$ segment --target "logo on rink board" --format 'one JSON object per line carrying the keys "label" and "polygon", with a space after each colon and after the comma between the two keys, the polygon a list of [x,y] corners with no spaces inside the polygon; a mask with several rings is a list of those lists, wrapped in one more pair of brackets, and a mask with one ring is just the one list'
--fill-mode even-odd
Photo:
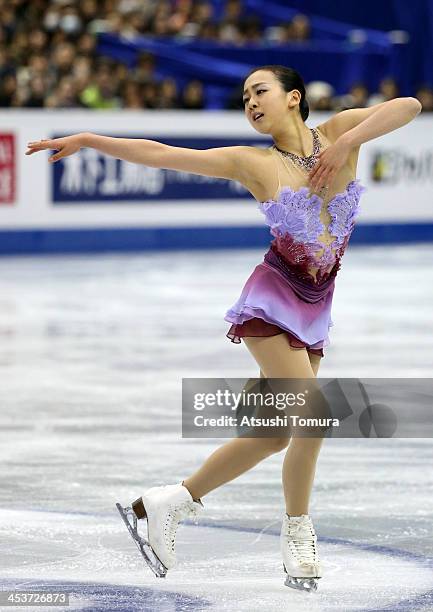
{"label": "logo on rink board", "polygon": [[[63,159],[52,166],[53,203],[79,204],[88,202],[127,201],[144,202],[158,200],[209,200],[245,198],[250,195],[245,187],[238,182],[172,170],[149,167],[141,164],[135,164],[116,159],[89,148],[83,148],[77,154]],[[155,136],[151,139],[173,146],[197,149],[244,145],[269,147],[269,144],[251,139],[225,139],[219,138],[205,139],[165,138]],[[62,137],[56,134],[53,138]]]}
{"label": "logo on rink board", "polygon": [[15,158],[15,138],[14,134],[6,133],[0,133],[0,205],[5,204],[12,204],[15,202],[16,194],[16,181]]}

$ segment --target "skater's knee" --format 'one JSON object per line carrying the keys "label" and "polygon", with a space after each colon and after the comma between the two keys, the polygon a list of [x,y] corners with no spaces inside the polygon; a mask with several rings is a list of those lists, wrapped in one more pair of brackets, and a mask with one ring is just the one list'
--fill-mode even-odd
{"label": "skater's knee", "polygon": [[263,445],[270,454],[276,453],[281,451],[285,449],[288,445],[290,441],[290,437],[275,437],[271,438],[261,438]]}

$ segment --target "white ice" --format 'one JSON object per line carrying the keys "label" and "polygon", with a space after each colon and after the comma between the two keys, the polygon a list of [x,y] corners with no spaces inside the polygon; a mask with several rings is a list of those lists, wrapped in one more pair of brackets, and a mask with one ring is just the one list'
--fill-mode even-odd
{"label": "white ice", "polygon": [[[300,593],[285,587],[278,538],[283,505],[280,477],[283,454],[274,455],[244,475],[204,497],[205,511],[198,525],[181,525],[178,534],[178,566],[159,581],[146,567],[117,512],[115,501],[127,505],[151,485],[178,482],[191,473],[223,440],[181,439],[181,377],[258,377],[258,369],[243,343],[235,346],[224,336],[229,326],[222,317],[234,302],[254,266],[262,260],[263,252],[234,250],[60,257],[0,259],[0,501],[0,589],[65,590],[71,594],[69,610],[242,611],[433,610],[433,496],[432,445],[430,439],[326,439],[319,459],[310,508],[318,536],[324,571],[317,593]],[[331,344],[327,350],[318,375],[348,377],[431,377],[432,364],[433,247],[429,245],[351,248],[347,251],[335,287]]]}

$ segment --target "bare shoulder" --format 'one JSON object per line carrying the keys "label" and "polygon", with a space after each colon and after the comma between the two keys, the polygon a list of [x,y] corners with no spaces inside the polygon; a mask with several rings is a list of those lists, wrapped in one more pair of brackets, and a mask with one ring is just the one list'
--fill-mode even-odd
{"label": "bare shoulder", "polygon": [[251,194],[256,200],[261,201],[266,199],[268,188],[267,184],[269,175],[272,171],[273,157],[270,147],[260,147],[246,146],[238,148],[243,149],[242,154],[238,161],[237,174],[236,178]]}

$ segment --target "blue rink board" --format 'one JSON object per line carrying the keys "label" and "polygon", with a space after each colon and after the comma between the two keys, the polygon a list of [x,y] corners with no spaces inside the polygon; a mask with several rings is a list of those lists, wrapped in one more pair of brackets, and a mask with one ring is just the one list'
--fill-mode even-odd
{"label": "blue rink board", "polygon": [[[58,230],[46,229],[6,230],[0,231],[0,255],[118,251],[131,251],[236,248],[266,248],[270,242],[269,228],[257,226],[236,227],[224,226],[209,226],[207,227],[145,228],[116,228],[66,229]],[[349,244],[390,244],[424,242],[433,241],[433,223],[420,223],[398,224],[389,223],[385,224],[358,224],[353,233]]]}

